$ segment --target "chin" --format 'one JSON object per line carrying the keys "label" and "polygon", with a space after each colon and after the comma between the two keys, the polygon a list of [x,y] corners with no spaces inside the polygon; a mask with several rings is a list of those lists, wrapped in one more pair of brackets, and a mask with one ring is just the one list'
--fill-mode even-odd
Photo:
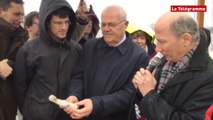
{"label": "chin", "polygon": [[60,39],[63,39],[67,36],[63,35],[65,36],[59,36]]}
{"label": "chin", "polygon": [[109,39],[105,39],[103,40],[107,43],[111,43],[113,41]]}
{"label": "chin", "polygon": [[62,40],[63,41],[65,37],[57,37],[58,40]]}
{"label": "chin", "polygon": [[174,63],[178,61],[176,60],[175,60],[170,57],[165,57],[166,60],[170,62],[174,62]]}

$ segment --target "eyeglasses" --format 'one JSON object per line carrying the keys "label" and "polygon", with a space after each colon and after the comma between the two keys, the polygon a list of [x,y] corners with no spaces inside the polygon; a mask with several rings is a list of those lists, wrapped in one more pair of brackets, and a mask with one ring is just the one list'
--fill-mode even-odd
{"label": "eyeglasses", "polygon": [[108,23],[103,23],[102,21],[101,26],[101,27],[105,27],[108,26],[110,28],[114,28],[118,26],[120,24],[126,21],[127,20],[123,20],[117,23],[110,22]]}
{"label": "eyeglasses", "polygon": [[61,26],[65,24],[67,26],[71,24],[71,21],[63,21],[65,22],[61,21],[54,21],[52,22],[54,25]]}
{"label": "eyeglasses", "polygon": [[32,22],[34,23],[33,24],[38,25],[40,24],[36,22]]}

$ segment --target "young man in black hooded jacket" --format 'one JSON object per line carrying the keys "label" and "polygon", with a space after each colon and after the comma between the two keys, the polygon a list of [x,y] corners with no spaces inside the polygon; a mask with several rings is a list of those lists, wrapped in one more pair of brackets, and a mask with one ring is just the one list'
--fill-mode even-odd
{"label": "young man in black hooded jacket", "polygon": [[64,0],[43,0],[40,7],[40,34],[35,40],[27,42],[18,52],[16,58],[17,60],[15,66],[15,87],[17,100],[19,108],[25,120],[65,120],[69,119],[65,113],[56,105],[52,103],[48,100],[49,95],[53,94],[61,99],[65,99],[67,95],[67,84],[72,76],[75,65],[79,59],[81,49],[75,41],[71,40],[76,24],[76,16],[73,10],[69,4]]}

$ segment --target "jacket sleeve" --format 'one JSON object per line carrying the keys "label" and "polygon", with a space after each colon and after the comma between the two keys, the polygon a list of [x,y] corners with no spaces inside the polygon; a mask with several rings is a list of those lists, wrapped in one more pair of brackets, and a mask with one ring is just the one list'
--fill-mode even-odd
{"label": "jacket sleeve", "polygon": [[125,86],[116,92],[109,94],[101,96],[96,96],[91,98],[93,103],[93,111],[91,115],[97,116],[105,116],[110,115],[121,112],[121,111],[129,109],[134,101],[134,97],[136,93],[136,89],[134,87],[132,83],[132,79],[134,75],[139,69],[140,68],[146,68],[146,65],[147,67],[149,61],[148,56],[147,54],[142,54],[140,57],[139,56],[135,65],[134,70],[130,70],[131,74],[128,78],[129,79],[127,83],[123,85]]}
{"label": "jacket sleeve", "polygon": [[[193,90],[189,95],[187,91],[186,90],[184,94],[188,97],[183,96],[188,99],[186,99],[182,98],[175,102],[176,103],[171,104],[157,93],[154,90],[149,92],[146,96],[144,96],[140,103],[140,108],[144,113],[148,119],[153,120],[199,120],[203,120],[204,118],[205,113],[210,105],[213,104],[213,99],[212,101],[213,95],[212,93],[213,89],[213,85],[212,80],[207,80],[204,82],[195,83],[192,79],[191,83],[191,87],[187,86],[189,90],[190,89],[194,89]],[[182,104],[181,106],[175,104],[180,100]],[[192,84],[197,87],[192,88]],[[194,85],[197,84],[199,85]]]}
{"label": "jacket sleeve", "polygon": [[77,21],[78,21],[76,25],[76,26],[72,39],[73,40],[77,42],[80,41],[81,38],[83,37],[85,29],[88,23],[88,20],[84,21],[77,17]]}
{"label": "jacket sleeve", "polygon": [[[79,59],[75,67],[73,72],[72,72],[69,84],[68,92],[68,96],[72,96],[70,95],[76,96],[80,101],[83,97],[83,83],[82,78],[83,80],[82,65],[82,54],[79,58]],[[81,52],[80,55],[82,52],[81,50]]]}
{"label": "jacket sleeve", "polygon": [[23,47],[21,47],[18,52],[16,56],[15,64],[14,65],[14,86],[16,98],[19,109],[22,111],[23,106],[24,102],[24,100],[28,86],[29,82],[27,79],[27,75],[30,70],[27,68],[26,57],[26,52]]}
{"label": "jacket sleeve", "polygon": [[122,89],[117,92],[110,94],[102,96],[96,96],[91,98],[92,100],[93,106],[93,110],[91,116],[105,116],[117,113],[118,112],[125,110],[129,108],[131,104],[134,92],[135,91],[130,81],[127,86],[126,84],[126,87]]}

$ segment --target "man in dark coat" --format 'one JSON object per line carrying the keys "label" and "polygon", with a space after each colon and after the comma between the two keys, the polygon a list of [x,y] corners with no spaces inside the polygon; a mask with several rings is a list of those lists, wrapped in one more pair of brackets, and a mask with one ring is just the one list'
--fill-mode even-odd
{"label": "man in dark coat", "polygon": [[85,117],[86,120],[128,120],[128,118],[135,120],[136,118],[135,114],[130,114],[130,111],[134,113],[134,107],[131,107],[132,99],[134,95],[134,88],[131,82],[131,80],[136,71],[141,67],[146,67],[148,63],[149,59],[147,53],[140,47],[131,41],[131,38],[128,33],[124,33],[128,24],[127,17],[126,13],[122,7],[113,5],[106,8],[103,12],[101,18],[101,29],[103,34],[103,38],[94,39],[86,42],[84,46],[82,64],[83,72],[80,72],[74,76],[71,80],[70,85],[69,96],[67,100],[80,106],[80,109],[72,110],[68,108],[64,108],[65,111],[70,114],[71,117],[75,119],[80,119]]}
{"label": "man in dark coat", "polygon": [[12,83],[12,78],[13,76],[11,74],[13,70],[13,62],[15,61],[15,57],[16,53],[18,50],[23,44],[27,39],[27,34],[24,30],[20,25],[23,21],[24,9],[23,3],[24,4],[22,0],[0,0],[0,120],[15,120],[16,113],[17,109],[15,100],[14,95]]}
{"label": "man in dark coat", "polygon": [[134,85],[138,88],[143,97],[140,103],[140,108],[143,112],[147,118],[147,120],[204,120],[206,111],[213,103],[213,62],[208,53],[207,41],[205,37],[200,36],[198,26],[194,19],[189,15],[185,13],[180,13],[168,12],[158,19],[156,23],[154,28],[157,41],[156,48],[156,52],[161,52],[163,56],[161,64],[157,68],[154,77],[149,71],[142,69],[137,72],[133,80]]}
{"label": "man in dark coat", "polygon": [[81,48],[75,41],[71,39],[75,30],[76,22],[77,24],[76,16],[73,10],[66,0],[42,0],[39,12],[40,18],[39,20],[40,24],[40,32],[39,36],[32,41],[26,42],[20,49],[17,54],[16,58],[17,60],[15,64],[15,78],[14,80],[16,91],[18,106],[25,120],[68,120],[70,119],[68,115],[56,105],[52,103],[48,100],[49,95],[53,94],[54,95],[61,99],[65,99],[67,97],[68,83],[73,73],[74,68],[78,61],[80,56]]}

